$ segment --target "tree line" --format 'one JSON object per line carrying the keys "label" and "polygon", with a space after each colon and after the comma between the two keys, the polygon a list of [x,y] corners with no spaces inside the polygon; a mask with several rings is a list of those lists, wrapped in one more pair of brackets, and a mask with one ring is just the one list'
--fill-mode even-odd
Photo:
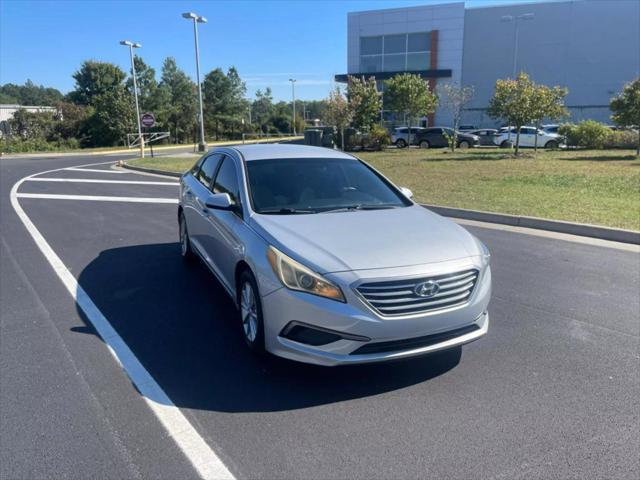
{"label": "tree line", "polygon": [[[17,111],[8,126],[12,136],[5,135],[2,140],[4,151],[19,150],[112,146],[124,144],[127,134],[137,130],[132,76],[113,63],[86,60],[73,75],[74,89],[66,95],[55,89],[37,86],[28,80],[24,85],[7,84],[0,86],[0,103],[56,107],[57,113]],[[234,66],[225,72],[219,67],[205,74],[202,84],[205,130],[209,139],[239,139],[242,133],[279,134],[292,132],[291,102],[274,102],[271,89],[257,90],[254,100],[246,99],[247,87]],[[154,68],[146,64],[140,56],[134,56],[140,112],[154,112],[157,125],[148,131],[168,131],[172,143],[190,143],[196,141],[198,128],[197,86],[184,71],[178,67],[174,58],[165,58],[158,78]],[[307,118],[321,118],[325,106],[323,101],[296,101],[296,126],[298,131],[304,130],[303,112],[307,112]]]}

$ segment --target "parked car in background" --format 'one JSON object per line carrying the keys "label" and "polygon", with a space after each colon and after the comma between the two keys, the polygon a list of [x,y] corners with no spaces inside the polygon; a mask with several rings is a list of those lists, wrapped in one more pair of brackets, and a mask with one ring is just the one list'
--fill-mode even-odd
{"label": "parked car in background", "polygon": [[[558,134],[552,133],[547,133],[534,127],[526,126],[520,128],[520,134],[519,147],[532,147],[536,146],[536,137],[537,139],[537,146],[542,148],[557,148],[564,144],[564,137]],[[500,131],[494,138],[494,144],[503,148],[507,148],[516,144],[517,130],[515,127],[510,130]]]}
{"label": "parked car in background", "polygon": [[[391,137],[391,142],[399,148],[404,148],[408,146],[409,142],[409,127],[398,127],[393,130]],[[419,133],[420,133],[426,129],[419,127],[410,127],[410,131],[413,144],[413,138]]]}
{"label": "parked car in background", "polygon": [[[447,137],[453,137],[454,133],[454,129],[443,127],[432,127],[426,129],[415,137],[413,144],[417,145],[421,148],[441,148],[448,147],[449,145]],[[458,131],[457,134],[457,148],[466,148],[479,146],[480,140],[478,136]]]}
{"label": "parked car in background", "polygon": [[458,130],[459,131],[469,131],[476,130],[479,128],[475,125],[467,124],[463,125],[459,125]]}
{"label": "parked car in background", "polygon": [[545,132],[548,133],[553,133],[558,134],[558,132],[560,125],[556,124],[549,124],[545,125],[542,125],[541,129]]}
{"label": "parked car in background", "polygon": [[177,213],[182,257],[187,261],[199,257],[214,274],[239,310],[235,323],[249,349],[257,353],[268,352],[293,360],[328,366],[398,360],[458,347],[486,335],[489,324],[488,306],[491,293],[490,254],[485,245],[464,228],[412,201],[410,190],[397,187],[370,166],[355,157],[333,149],[295,145],[241,145],[209,151],[180,179],[180,201]]}
{"label": "parked car in background", "polygon": [[495,129],[479,129],[477,130],[469,131],[470,134],[475,135],[479,137],[480,145],[483,146],[495,146],[494,139],[495,135],[499,132]]}

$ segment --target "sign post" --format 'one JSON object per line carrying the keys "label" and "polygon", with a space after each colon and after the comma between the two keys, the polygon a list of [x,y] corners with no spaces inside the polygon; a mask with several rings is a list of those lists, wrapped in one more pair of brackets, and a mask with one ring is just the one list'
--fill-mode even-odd
{"label": "sign post", "polygon": [[[145,112],[145,113],[141,115],[141,119],[140,119],[142,124],[145,128],[145,130],[154,126],[155,124],[155,116],[150,112]],[[150,141],[149,143],[152,159],[154,156],[152,144]]]}

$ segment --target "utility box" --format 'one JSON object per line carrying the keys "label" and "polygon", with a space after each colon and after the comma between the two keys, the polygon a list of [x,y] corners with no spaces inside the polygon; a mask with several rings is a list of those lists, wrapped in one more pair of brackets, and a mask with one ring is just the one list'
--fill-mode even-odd
{"label": "utility box", "polygon": [[323,134],[322,130],[316,129],[306,129],[304,132],[304,144],[312,146],[322,146],[322,140]]}

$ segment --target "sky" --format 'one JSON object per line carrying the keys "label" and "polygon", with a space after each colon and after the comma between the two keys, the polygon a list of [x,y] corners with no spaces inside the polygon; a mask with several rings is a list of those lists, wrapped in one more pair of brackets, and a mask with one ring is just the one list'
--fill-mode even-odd
{"label": "sky", "polygon": [[[195,80],[195,55],[192,23],[180,17],[182,12],[192,11],[207,18],[209,22],[199,27],[201,67],[202,75],[217,67],[226,68],[234,65],[247,85],[247,97],[253,97],[256,90],[271,87],[275,100],[289,100],[291,96],[290,78],[296,78],[296,98],[308,100],[325,98],[334,85],[333,75],[346,72],[347,12],[421,5],[448,3],[452,0],[261,0],[210,1],[66,0],[0,0],[0,83],[24,83],[28,78],[37,84],[54,87],[65,93],[73,89],[74,82],[71,76],[86,59],[112,62],[129,72],[130,62],[127,48],[118,44],[120,40],[130,40],[143,44],[137,53],[160,74],[162,62],[168,56],[175,57],[179,66]],[[531,2],[531,0],[466,0],[466,8]]]}

